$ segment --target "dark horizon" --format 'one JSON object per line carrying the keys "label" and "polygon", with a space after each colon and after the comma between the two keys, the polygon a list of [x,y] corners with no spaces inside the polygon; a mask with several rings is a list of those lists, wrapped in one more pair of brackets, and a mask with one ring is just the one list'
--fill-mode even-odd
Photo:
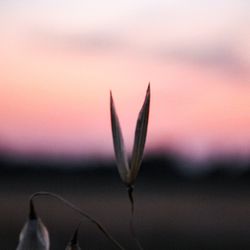
{"label": "dark horizon", "polygon": [[[147,250],[186,249],[222,250],[249,249],[250,188],[250,166],[249,161],[245,171],[232,171],[232,167],[235,163],[229,160],[210,163],[213,168],[202,173],[186,172],[181,168],[180,161],[172,155],[145,156],[137,179],[135,192],[136,206],[136,229],[141,240]],[[28,214],[28,201],[31,194],[40,191],[50,191],[61,195],[99,219],[115,237],[130,249],[135,249],[133,242],[128,232],[129,214],[129,207],[126,187],[122,184],[114,161],[93,161],[88,165],[86,161],[72,162],[60,162],[46,161],[42,163],[37,160],[31,161],[14,161],[10,164],[1,162],[0,175],[0,195],[2,202],[0,210],[1,230],[0,241],[3,249],[15,249],[19,233]],[[36,201],[37,211],[49,230],[51,237],[51,249],[58,250],[64,248],[80,218],[74,215],[62,205],[51,199],[42,198]],[[93,226],[84,220],[81,227],[79,239],[82,248],[97,250],[115,249]]]}
{"label": "dark horizon", "polygon": [[[237,155],[217,155],[204,160],[195,161],[184,156],[171,151],[162,151],[160,152],[153,152],[146,154],[143,160],[141,168],[141,174],[147,176],[155,176],[156,181],[157,180],[165,178],[182,179],[201,179],[222,177],[225,178],[242,179],[250,177],[250,157],[244,157]],[[37,155],[23,155],[0,151],[0,173],[13,173],[24,174],[40,172],[38,173],[69,172],[85,172],[94,173],[99,171],[108,174],[116,170],[116,165],[114,157],[110,156],[105,156],[91,155],[90,157],[80,156],[69,156],[65,155],[53,157],[39,154]]]}

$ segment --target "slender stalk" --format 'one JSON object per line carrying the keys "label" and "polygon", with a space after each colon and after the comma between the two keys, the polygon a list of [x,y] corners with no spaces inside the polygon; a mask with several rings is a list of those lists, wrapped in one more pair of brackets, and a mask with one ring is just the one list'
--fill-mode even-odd
{"label": "slender stalk", "polygon": [[134,207],[135,201],[134,203],[134,198],[133,194],[134,188],[133,186],[128,186],[128,194],[131,207],[130,225],[130,229],[131,235],[136,244],[138,248],[138,249],[143,250],[144,250],[141,243],[137,237],[134,226],[134,216],[135,208],[134,210],[135,205]]}
{"label": "slender stalk", "polygon": [[125,250],[125,248],[124,247],[120,245],[120,243],[116,241],[110,233],[95,219],[87,213],[82,210],[70,202],[59,195],[49,192],[37,192],[33,194],[32,194],[30,198],[30,201],[33,201],[35,197],[42,196],[46,196],[54,198],[59,201],[61,202],[71,209],[87,219],[97,227],[105,236],[108,240],[112,242],[112,244],[116,246],[117,248],[121,250]]}

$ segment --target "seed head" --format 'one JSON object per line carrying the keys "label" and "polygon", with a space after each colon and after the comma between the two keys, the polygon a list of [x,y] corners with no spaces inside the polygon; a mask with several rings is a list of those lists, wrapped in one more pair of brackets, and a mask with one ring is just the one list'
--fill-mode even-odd
{"label": "seed head", "polygon": [[30,207],[29,216],[20,234],[19,238],[19,242],[16,250],[49,250],[50,241],[49,240],[49,234],[47,229],[40,218],[38,218],[34,207],[33,201],[31,199],[30,203]]}
{"label": "seed head", "polygon": [[70,241],[67,246],[65,250],[81,250],[80,246],[79,248],[78,239],[78,233],[80,225],[81,224],[79,224],[74,233],[71,240]]}
{"label": "seed head", "polygon": [[141,109],[138,116],[135,132],[131,163],[129,164],[125,149],[123,137],[118,116],[115,107],[111,91],[110,94],[110,104],[111,122],[113,141],[115,156],[118,169],[121,178],[124,183],[128,186],[132,186],[134,183],[138,174],[143,157],[143,154],[146,140],[148,123],[150,103],[150,85],[149,83],[147,90],[145,99]]}

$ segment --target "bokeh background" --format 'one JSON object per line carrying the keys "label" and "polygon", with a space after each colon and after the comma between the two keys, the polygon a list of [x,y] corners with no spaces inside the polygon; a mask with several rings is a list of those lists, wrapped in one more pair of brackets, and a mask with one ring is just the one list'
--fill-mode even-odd
{"label": "bokeh background", "polygon": [[[151,85],[152,98],[147,142],[145,152],[145,158],[136,187],[136,227],[146,249],[250,249],[250,219],[250,49],[250,2],[244,0],[198,1],[194,0],[96,1],[48,1],[11,1],[0,1],[0,180],[1,219],[0,242],[4,250],[15,249],[19,232],[26,217],[28,196],[33,192],[42,190],[58,192],[96,216],[130,249],[136,249],[128,236],[129,206],[125,189],[121,183],[115,167],[110,125],[109,102],[109,91],[112,90],[128,152],[131,153],[135,124],[149,81]],[[54,201],[42,198],[39,202],[39,213],[51,231],[51,250],[63,249],[78,222],[79,218]],[[111,245],[89,223],[83,223],[80,241],[83,249],[112,249]]]}

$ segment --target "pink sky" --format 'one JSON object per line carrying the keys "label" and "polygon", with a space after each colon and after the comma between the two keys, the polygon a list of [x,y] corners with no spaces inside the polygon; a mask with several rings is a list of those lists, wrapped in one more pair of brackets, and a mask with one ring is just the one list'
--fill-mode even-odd
{"label": "pink sky", "polygon": [[[194,0],[188,5],[183,1],[147,1],[140,5],[132,2],[110,1],[105,5],[99,6],[98,2],[84,3],[77,1],[73,4],[63,0],[58,7],[54,1],[36,1],[36,3],[26,0],[21,4],[15,1],[0,4],[0,68],[0,145],[25,153],[34,152],[79,154],[112,154],[112,143],[109,112],[109,90],[112,89],[127,146],[131,149],[136,118],[143,100],[148,82],[151,81],[152,101],[146,150],[160,147],[171,147],[185,153],[200,157],[218,151],[235,152],[245,154],[250,154],[250,56],[249,15],[250,5],[243,1],[220,1],[220,3],[204,3],[199,5]],[[221,11],[214,12],[215,7]]]}

